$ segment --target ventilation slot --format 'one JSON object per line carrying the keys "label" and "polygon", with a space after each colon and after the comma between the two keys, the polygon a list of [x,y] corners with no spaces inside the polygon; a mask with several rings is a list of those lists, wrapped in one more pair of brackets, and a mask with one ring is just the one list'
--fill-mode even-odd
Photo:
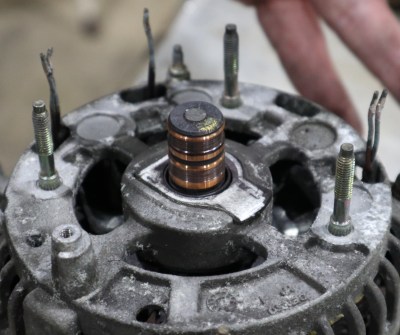
{"label": "ventilation slot", "polygon": [[275,100],[275,104],[281,107],[290,112],[298,115],[304,117],[312,117],[318,114],[320,110],[317,106],[304,99],[300,97],[284,93],[280,93]]}
{"label": "ventilation slot", "polygon": [[311,173],[308,169],[298,162],[284,159],[277,162],[270,167],[274,185],[274,197],[273,220],[273,225],[281,232],[289,236],[295,236],[307,232],[314,221],[321,202],[319,189]]}
{"label": "ventilation slot", "polygon": [[376,285],[379,287],[385,299],[386,303],[387,314],[387,318],[389,322],[396,322],[396,318],[398,318],[400,314],[399,306],[400,300],[400,294],[399,290],[400,284],[400,278],[398,273],[394,266],[385,258],[380,264],[379,272],[375,280]]}
{"label": "ventilation slot", "polygon": [[367,327],[367,335],[382,335],[387,334],[386,329],[387,311],[386,304],[384,296],[378,286],[374,282],[370,282],[370,283],[366,285],[364,293],[366,297],[368,308],[368,318],[369,316]]}
{"label": "ventilation slot", "polygon": [[391,262],[395,259],[398,263],[400,249],[398,240],[393,237],[389,238],[389,250],[386,255],[386,258],[382,259],[379,265],[378,273],[372,282],[372,280],[364,287],[364,291],[354,301],[350,300],[345,304],[342,313],[338,316],[336,320],[330,320],[326,322],[322,319],[316,325],[317,332],[313,332],[310,334],[355,335],[375,335],[398,334],[400,325],[399,319],[400,309],[400,279],[399,272]]}
{"label": "ventilation slot", "polygon": [[145,323],[154,324],[162,324],[166,323],[167,319],[167,314],[164,308],[160,306],[154,305],[149,305],[140,309],[140,311],[138,312],[136,317],[137,321]]}
{"label": "ventilation slot", "polygon": [[116,159],[107,158],[100,161],[92,167],[84,179],[79,189],[76,201],[75,213],[77,218],[83,229],[92,234],[99,235],[108,233],[123,223],[122,198],[120,189],[122,176],[127,165]]}
{"label": "ventilation slot", "polygon": [[23,316],[23,302],[26,296],[29,292],[22,284],[20,281],[15,286],[12,292],[8,301],[8,305],[7,309],[9,330],[10,330],[10,334],[14,334],[19,335],[25,334],[25,326]]}
{"label": "ventilation slot", "polygon": [[258,134],[251,132],[237,131],[230,129],[225,129],[225,138],[242,144],[247,146],[250,145],[261,138],[262,137]]}
{"label": "ventilation slot", "polygon": [[[366,327],[363,316],[362,315],[359,309],[353,301],[349,300],[347,304],[344,307],[344,319],[346,322],[347,334],[362,335],[366,334]],[[340,334],[339,332],[335,332],[335,334]]]}
{"label": "ventilation slot", "polygon": [[[8,317],[12,311],[8,311],[9,300],[15,287],[16,287],[19,281],[19,278],[17,274],[15,268],[14,263],[10,258],[0,270],[0,330],[9,326]],[[10,325],[13,324],[13,320],[11,320]],[[3,257],[3,254],[0,255]]]}
{"label": "ventilation slot", "polygon": [[330,324],[326,318],[323,318],[319,320],[317,327],[318,331],[318,334],[325,335],[334,335],[333,329],[332,328]]}
{"label": "ventilation slot", "polygon": [[155,87],[153,96],[150,97],[149,91],[147,86],[143,86],[139,88],[132,89],[128,89],[121,91],[120,96],[123,101],[130,103],[138,103],[147,100],[159,98],[165,96],[166,92],[166,86],[161,84],[159,84],[155,86]]}

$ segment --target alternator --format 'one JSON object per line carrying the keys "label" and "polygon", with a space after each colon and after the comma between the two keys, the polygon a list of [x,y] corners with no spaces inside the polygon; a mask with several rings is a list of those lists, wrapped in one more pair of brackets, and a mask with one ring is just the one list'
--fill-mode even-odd
{"label": "alternator", "polygon": [[[375,158],[379,135],[379,118],[387,92],[372,100],[369,118],[377,133],[370,128],[367,145],[353,129],[338,117],[302,98],[262,86],[238,83],[238,38],[235,25],[228,25],[225,34],[225,81],[191,80],[180,46],[174,47],[174,61],[165,83],[154,84],[154,57],[152,50],[148,84],[114,93],[76,109],[60,120],[54,79],[48,53],[42,59],[51,87],[50,114],[42,100],[33,103],[33,117],[36,141],[21,157],[9,181],[5,195],[0,246],[0,333],[13,335],[200,334],[262,335],[269,334],[399,334],[400,318],[400,180],[392,187],[382,166]],[[152,37],[145,13],[146,32]]]}

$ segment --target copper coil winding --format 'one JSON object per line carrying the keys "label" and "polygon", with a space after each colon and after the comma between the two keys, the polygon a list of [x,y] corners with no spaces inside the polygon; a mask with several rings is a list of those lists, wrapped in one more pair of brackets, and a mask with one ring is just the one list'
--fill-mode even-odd
{"label": "copper coil winding", "polygon": [[214,105],[204,102],[190,102],[178,106],[172,111],[168,120],[169,165],[168,170],[170,181],[180,188],[190,191],[204,191],[212,189],[222,183],[225,179],[224,130],[224,120],[221,112]]}

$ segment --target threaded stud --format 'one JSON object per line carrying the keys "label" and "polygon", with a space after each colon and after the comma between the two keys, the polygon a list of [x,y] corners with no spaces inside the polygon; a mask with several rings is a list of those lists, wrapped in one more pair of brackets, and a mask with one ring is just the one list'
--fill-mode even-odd
{"label": "threaded stud", "polygon": [[341,144],[340,152],[337,159],[336,164],[335,191],[334,208],[328,228],[330,233],[336,236],[344,236],[349,234],[352,229],[351,219],[349,214],[352,195],[355,165],[354,148],[352,144],[348,143]]}
{"label": "threaded stud", "polygon": [[241,101],[240,96],[238,85],[239,56],[239,37],[237,31],[236,25],[232,24],[228,24],[225,29],[224,40],[224,70],[225,80],[224,84],[225,86],[223,95],[221,99],[221,103],[224,107],[229,108],[235,108],[241,105]]}
{"label": "threaded stud", "polygon": [[33,103],[32,119],[36,144],[36,150],[39,158],[40,170],[38,182],[39,187],[45,190],[53,190],[57,188],[61,185],[61,181],[56,170],[54,160],[54,149],[53,138],[51,132],[51,128],[49,114],[46,108],[45,104],[41,99]]}
{"label": "threaded stud", "polygon": [[170,79],[183,80],[190,80],[190,73],[186,66],[184,62],[184,54],[181,45],[177,44],[178,45],[174,45],[173,49],[172,62],[172,66],[169,68],[168,75]]}

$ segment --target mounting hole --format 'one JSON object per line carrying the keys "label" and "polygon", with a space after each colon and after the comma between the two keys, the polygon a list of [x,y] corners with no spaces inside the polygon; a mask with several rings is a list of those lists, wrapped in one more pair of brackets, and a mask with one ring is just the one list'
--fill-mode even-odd
{"label": "mounting hole", "polygon": [[61,238],[67,239],[73,236],[74,234],[73,230],[70,228],[65,228],[61,230],[60,235]]}
{"label": "mounting hole", "polygon": [[31,231],[33,232],[29,232],[26,238],[26,242],[30,247],[35,248],[41,247],[45,240],[45,238],[41,232],[37,231]]}
{"label": "mounting hole", "polygon": [[166,323],[167,319],[167,315],[165,310],[163,307],[156,305],[148,305],[140,309],[136,316],[136,320],[140,322],[152,324],[162,324]]}

